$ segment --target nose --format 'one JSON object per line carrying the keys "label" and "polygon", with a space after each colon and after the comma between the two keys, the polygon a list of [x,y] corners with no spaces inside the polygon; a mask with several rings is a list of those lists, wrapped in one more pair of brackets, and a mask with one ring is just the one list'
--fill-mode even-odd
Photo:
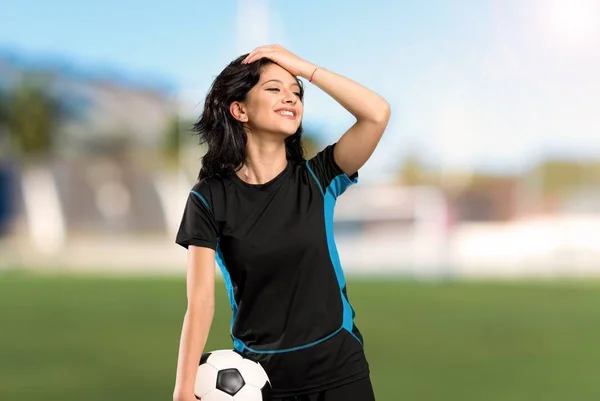
{"label": "nose", "polygon": [[296,103],[298,99],[296,95],[291,91],[290,90],[286,90],[283,98],[283,102],[287,104],[294,104]]}

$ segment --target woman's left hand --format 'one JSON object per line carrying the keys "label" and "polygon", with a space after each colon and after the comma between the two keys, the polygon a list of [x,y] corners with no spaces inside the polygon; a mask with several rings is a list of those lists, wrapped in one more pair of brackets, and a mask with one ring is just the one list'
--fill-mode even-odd
{"label": "woman's left hand", "polygon": [[251,63],[262,58],[267,58],[279,65],[288,71],[293,75],[308,79],[317,67],[317,66],[297,56],[286,49],[279,45],[269,45],[267,46],[262,46],[255,49],[244,59],[243,64]]}

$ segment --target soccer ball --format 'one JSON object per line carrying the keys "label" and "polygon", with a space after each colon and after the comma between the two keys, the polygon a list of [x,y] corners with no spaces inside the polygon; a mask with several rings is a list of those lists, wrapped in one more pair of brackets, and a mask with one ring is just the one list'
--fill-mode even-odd
{"label": "soccer ball", "polygon": [[270,401],[271,385],[265,370],[260,364],[244,357],[233,350],[218,350],[203,354],[197,372],[194,390],[196,398],[205,401]]}

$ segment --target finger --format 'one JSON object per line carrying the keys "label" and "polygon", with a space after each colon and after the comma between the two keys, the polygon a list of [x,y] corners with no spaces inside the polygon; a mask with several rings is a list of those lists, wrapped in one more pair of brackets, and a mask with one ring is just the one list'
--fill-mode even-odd
{"label": "finger", "polygon": [[277,53],[274,51],[259,51],[249,56],[245,62],[247,64],[249,64],[261,59],[262,58],[268,58],[272,60],[273,61],[275,61],[274,55]]}
{"label": "finger", "polygon": [[256,60],[256,56],[260,54],[260,52],[253,51],[244,59],[242,63],[245,64],[249,64]]}
{"label": "finger", "polygon": [[267,45],[262,45],[264,46],[260,46],[253,49],[249,54],[258,53],[256,52],[267,50],[271,47]]}
{"label": "finger", "polygon": [[243,60],[243,63],[249,63],[252,61],[248,61],[251,59],[256,60],[255,56],[259,53],[262,52],[267,52],[271,51],[278,50],[278,45],[265,45],[256,48],[249,53],[247,57]]}
{"label": "finger", "polygon": [[255,53],[254,53],[250,56],[249,56],[245,62],[245,64],[250,64],[264,57],[265,52],[257,52]]}
{"label": "finger", "polygon": [[257,54],[258,54],[263,50],[260,48],[256,48],[247,55],[247,56],[243,61],[243,63],[249,63],[252,61],[250,60],[254,60]]}

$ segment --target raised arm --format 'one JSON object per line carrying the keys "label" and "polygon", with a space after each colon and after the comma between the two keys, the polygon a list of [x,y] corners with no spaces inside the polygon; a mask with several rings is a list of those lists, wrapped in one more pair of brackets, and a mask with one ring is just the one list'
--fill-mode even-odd
{"label": "raised arm", "polygon": [[302,59],[280,46],[274,45],[260,47],[251,52],[244,62],[251,63],[263,57],[268,58],[286,69],[292,74],[307,79],[328,94],[356,118],[356,123],[342,135],[334,149],[335,161],[346,174],[352,175],[362,167],[373,153],[388,124],[390,113],[390,107],[387,101],[371,90],[352,80]]}
{"label": "raised arm", "polygon": [[387,101],[373,91],[350,79],[320,67],[315,68],[314,75],[311,71],[312,82],[327,93],[356,118],[356,122],[339,139],[334,149],[334,158],[338,165],[346,174],[351,175],[358,171],[372,155],[384,132],[390,116],[390,107]]}

